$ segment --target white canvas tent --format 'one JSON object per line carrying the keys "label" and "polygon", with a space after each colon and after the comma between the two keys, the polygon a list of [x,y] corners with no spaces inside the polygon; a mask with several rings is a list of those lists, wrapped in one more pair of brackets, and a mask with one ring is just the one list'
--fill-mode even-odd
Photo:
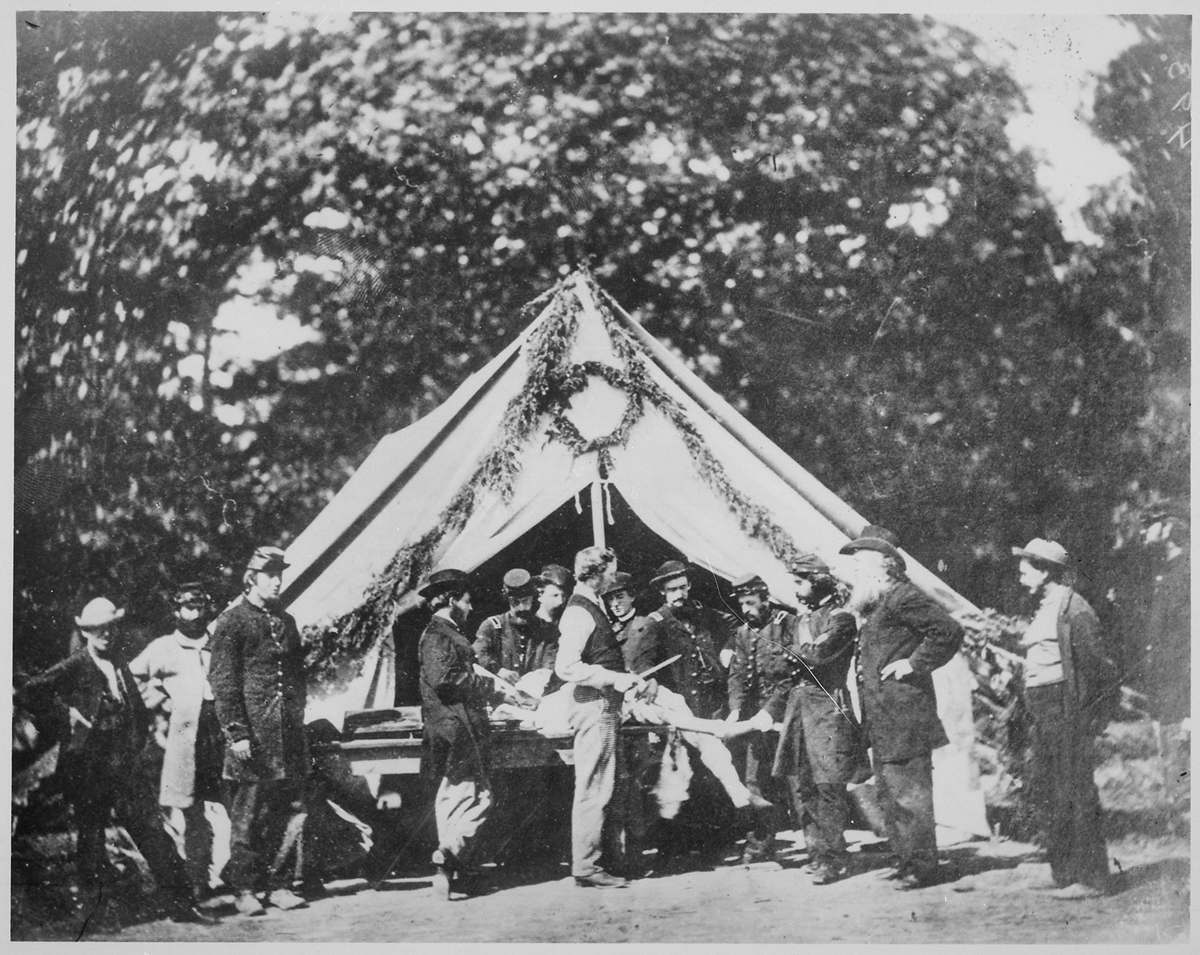
{"label": "white canvas tent", "polygon": [[[432,542],[420,573],[441,565],[470,571],[517,540],[577,494],[590,493],[598,506],[605,481],[615,486],[641,521],[695,564],[727,580],[753,569],[778,593],[789,594],[789,578],[778,548],[781,539],[829,559],[868,522],[765,437],[605,294],[587,273],[575,273],[556,286],[537,318],[519,336],[424,419],[383,439],[329,504],[289,547],[283,597],[301,625],[331,625],[380,593],[376,584],[401,549],[418,541]],[[982,796],[972,755],[971,675],[964,659],[958,658],[935,673],[940,713],[952,742],[935,753],[935,807],[938,820],[948,833],[988,834]],[[391,642],[382,627],[364,655],[360,674],[329,696],[314,695],[310,716],[323,716],[339,724],[346,710],[392,705],[395,683]],[[514,409],[540,388],[548,340],[565,341],[556,360],[576,372],[577,386],[556,423],[553,409],[539,413],[517,447],[496,453]],[[954,613],[976,608],[906,554],[911,579]],[[515,458],[519,466],[501,488],[479,482],[481,461]],[[417,603],[414,592],[401,580],[389,591],[388,621]],[[473,481],[469,511],[453,523],[446,518]],[[564,415],[574,429],[576,442],[561,439]],[[615,434],[622,438],[600,449],[585,450]],[[629,401],[634,390],[655,400]]]}

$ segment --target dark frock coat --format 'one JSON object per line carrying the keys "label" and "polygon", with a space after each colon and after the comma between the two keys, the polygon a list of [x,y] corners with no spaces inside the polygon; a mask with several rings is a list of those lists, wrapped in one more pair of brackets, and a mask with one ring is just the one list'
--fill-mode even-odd
{"label": "dark frock coat", "polygon": [[773,771],[776,776],[808,776],[813,784],[844,784],[864,778],[866,760],[865,745],[860,727],[850,704],[847,679],[858,628],[851,613],[825,605],[799,618],[794,649],[802,662],[795,684],[788,694]]}
{"label": "dark frock coat", "polygon": [[630,636],[625,655],[631,672],[640,673],[680,653],[681,659],[653,675],[660,684],[682,695],[695,715],[705,718],[718,718],[724,715],[727,698],[727,672],[720,660],[720,653],[731,641],[731,627],[728,619],[720,612],[689,600],[683,607],[673,608],[665,605],[650,614],[648,622],[638,633]]}
{"label": "dark frock coat", "polygon": [[286,612],[261,608],[242,598],[227,609],[217,619],[210,642],[211,657],[209,678],[218,719],[229,743],[250,739],[252,759],[242,763],[227,747],[223,773],[225,778],[241,782],[302,779],[308,776],[309,764],[304,718],[307,696],[303,649],[294,619]]}
{"label": "dark frock coat", "polygon": [[[133,758],[141,753],[147,741],[149,717],[134,677],[124,662],[113,660],[125,689],[120,706],[120,738],[107,738],[103,748],[90,745],[92,727],[74,721],[67,739],[63,744],[57,772],[71,786],[84,784],[99,777],[133,772]],[[103,702],[113,706],[107,679],[85,646],[42,673],[28,679],[16,693],[15,703],[38,718],[47,716],[55,708],[73,708],[90,724],[95,724]]]}
{"label": "dark frock coat", "polygon": [[489,786],[490,752],[490,727],[487,704],[495,689],[492,680],[474,673],[476,657],[471,644],[461,630],[444,616],[434,614],[419,640],[420,686],[423,728],[422,774],[433,780],[445,778],[453,785],[471,779]]}
{"label": "dark frock coat", "polygon": [[[948,662],[960,648],[963,630],[941,606],[906,579],[894,585],[862,622],[859,633],[859,686],[866,733],[876,761],[900,762],[928,754],[949,741],[938,716],[932,671]],[[903,680],[881,680],[881,670],[891,662],[908,659],[914,672]]]}

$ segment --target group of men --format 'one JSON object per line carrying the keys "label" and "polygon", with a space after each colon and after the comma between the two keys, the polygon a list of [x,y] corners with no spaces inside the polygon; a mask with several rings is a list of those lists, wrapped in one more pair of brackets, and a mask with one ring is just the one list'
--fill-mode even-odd
{"label": "group of men", "polygon": [[[285,556],[279,548],[259,547],[245,567],[242,594],[217,616],[209,590],[200,582],[181,583],[173,593],[174,630],[152,641],[127,663],[113,632],[125,613],[106,598],[94,598],[74,620],[83,643],[65,659],[16,690],[15,704],[36,716],[65,708],[69,719],[68,736],[62,743],[58,770],[73,810],[77,832],[77,864],[85,921],[95,928],[119,923],[120,914],[112,909],[116,872],[107,861],[104,833],[112,817],[127,831],[151,869],[163,914],[179,922],[212,923],[212,916],[197,906],[211,894],[214,835],[205,804],[224,802],[230,822],[229,859],[221,878],[234,891],[237,910],[245,915],[263,915],[265,904],[291,910],[307,903],[291,889],[293,869],[281,864],[285,825],[302,809],[303,789],[309,770],[305,731],[306,682],[303,650],[294,620],[278,605]],[[142,772],[150,727],[155,727],[162,754],[157,791]],[[183,855],[168,834],[160,808],[181,815]]]}
{"label": "group of men", "polygon": [[[948,741],[938,716],[932,674],[958,651],[961,625],[909,580],[896,536],[872,525],[843,547],[837,573],[812,553],[791,562],[792,593],[773,596],[761,576],[750,572],[732,583],[737,615],[706,607],[692,597],[688,566],[669,560],[646,583],[661,596],[661,606],[644,616],[635,609],[636,585],[609,548],[589,547],[576,553],[573,570],[550,563],[536,577],[520,567],[504,574],[501,590],[509,609],[484,620],[472,640],[464,631],[473,609],[470,577],[459,569],[437,569],[418,588],[433,614],[419,642],[424,772],[436,780],[436,884],[445,897],[474,894],[480,888],[480,833],[493,808],[489,707],[502,702],[528,707],[535,701],[516,684],[537,669],[551,674],[541,692],[568,692],[575,764],[571,816],[571,871],[580,887],[619,888],[637,871],[620,849],[619,792],[628,780],[619,733],[627,701],[664,716],[725,791],[745,842],[739,861],[747,865],[771,860],[781,791],[803,829],[814,884],[827,885],[847,875],[848,785],[874,777],[897,887],[921,887],[938,881],[931,752]],[[105,830],[112,816],[128,831],[152,871],[165,915],[180,921],[212,921],[197,905],[210,889],[213,839],[205,804],[223,800],[230,819],[229,861],[221,874],[243,916],[306,905],[293,890],[285,826],[302,811],[310,765],[305,733],[306,682],[303,650],[295,622],[279,605],[285,554],[276,547],[258,547],[246,566],[242,594],[218,615],[203,584],[185,583],[174,591],[175,627],[126,664],[112,636],[124,612],[103,597],[90,602],[75,621],[84,642],[71,656],[18,688],[14,702],[35,715],[56,706],[70,715],[59,765],[78,831],[78,869],[85,902],[102,910],[114,873],[105,854]],[[1046,835],[1055,898],[1087,898],[1106,890],[1108,874],[1089,749],[1108,674],[1095,613],[1064,580],[1069,557],[1058,543],[1037,539],[1018,549],[1020,581],[1041,603],[1024,638],[1026,702],[1032,717],[1033,775],[1031,787]],[[163,755],[157,794],[134,771],[150,725],[156,725]],[[164,830],[159,806],[181,816],[183,854]],[[853,710],[847,685],[853,669],[861,712]]]}
{"label": "group of men", "polygon": [[[523,702],[514,684],[529,670],[548,667],[570,694],[575,780],[571,820],[571,872],[579,887],[622,888],[637,868],[618,849],[619,793],[625,775],[619,729],[626,698],[648,704],[671,693],[687,711],[682,738],[723,786],[745,838],[740,864],[770,861],[781,810],[770,798],[780,789],[804,830],[814,883],[828,885],[847,874],[848,785],[867,779],[866,750],[871,747],[878,793],[899,886],[931,885],[938,877],[932,791],[932,751],[947,741],[937,713],[931,672],[949,661],[961,644],[962,629],[940,606],[908,580],[896,537],[884,528],[870,527],[843,548],[851,571],[840,581],[820,557],[805,554],[790,566],[795,591],[775,603],[762,576],[750,573],[732,583],[738,615],[706,607],[692,597],[689,570],[681,561],[667,561],[647,583],[661,595],[662,605],[645,616],[635,610],[635,583],[608,548],[590,547],[577,552],[573,575],[554,565],[535,578],[523,569],[510,570],[502,581],[509,612],[485,620],[472,643],[464,630],[472,605],[468,574],[448,567],[432,573],[419,591],[435,610],[419,646],[427,772],[440,781],[435,806],[439,846],[433,857],[442,893],[468,895],[479,889],[479,835],[492,807],[489,704]],[[856,659],[862,719],[852,710],[847,676]]]}

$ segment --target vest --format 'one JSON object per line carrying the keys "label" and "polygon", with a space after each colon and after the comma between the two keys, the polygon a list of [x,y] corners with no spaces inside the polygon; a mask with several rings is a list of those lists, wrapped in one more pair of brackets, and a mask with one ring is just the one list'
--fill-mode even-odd
{"label": "vest", "polygon": [[578,594],[572,594],[567,603],[567,607],[576,606],[585,609],[591,616],[595,625],[593,631],[587,640],[581,655],[581,662],[592,665],[598,665],[606,669],[621,672],[626,672],[623,652],[606,615],[594,602]]}

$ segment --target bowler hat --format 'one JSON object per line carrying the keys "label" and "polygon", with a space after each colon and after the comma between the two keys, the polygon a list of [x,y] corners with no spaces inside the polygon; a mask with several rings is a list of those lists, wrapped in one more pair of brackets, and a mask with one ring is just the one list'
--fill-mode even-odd
{"label": "bowler hat", "polygon": [[535,580],[538,585],[553,584],[564,590],[571,588],[574,583],[574,575],[564,566],[553,564],[549,564],[544,566]]}
{"label": "bowler hat", "polygon": [[284,552],[281,548],[270,546],[260,546],[254,552],[247,565],[246,570],[251,571],[281,570],[291,565],[286,561]]}
{"label": "bowler hat", "polygon": [[605,589],[602,592],[601,596],[605,596],[623,590],[632,595],[632,575],[626,572],[618,571],[614,576],[613,582]]}
{"label": "bowler hat", "polygon": [[121,619],[125,616],[125,609],[118,609],[109,599],[102,597],[97,597],[86,604],[80,615],[74,618],[76,626],[85,630],[96,629],[108,625]]}
{"label": "bowler hat", "polygon": [[666,562],[659,566],[654,577],[651,578],[650,585],[656,586],[674,578],[687,575],[687,567],[683,562],[672,560]]}
{"label": "bowler hat", "polygon": [[1024,547],[1011,547],[1012,555],[1014,555],[1064,567],[1068,564],[1068,555],[1066,550],[1057,542],[1040,538],[1034,538]]}
{"label": "bowler hat", "polygon": [[829,575],[831,571],[827,563],[814,553],[806,553],[795,558],[788,564],[788,570],[793,577],[806,577],[812,575]]}
{"label": "bowler hat", "polygon": [[532,577],[526,569],[516,568],[508,571],[502,579],[502,590],[505,597],[519,597],[532,595],[535,589]]}
{"label": "bowler hat", "polygon": [[758,574],[746,573],[731,582],[732,592],[735,597],[739,597],[754,594],[768,594],[768,586]]}
{"label": "bowler hat", "polygon": [[425,599],[429,599],[467,580],[467,574],[460,570],[448,568],[434,571],[418,589],[418,594]]}

